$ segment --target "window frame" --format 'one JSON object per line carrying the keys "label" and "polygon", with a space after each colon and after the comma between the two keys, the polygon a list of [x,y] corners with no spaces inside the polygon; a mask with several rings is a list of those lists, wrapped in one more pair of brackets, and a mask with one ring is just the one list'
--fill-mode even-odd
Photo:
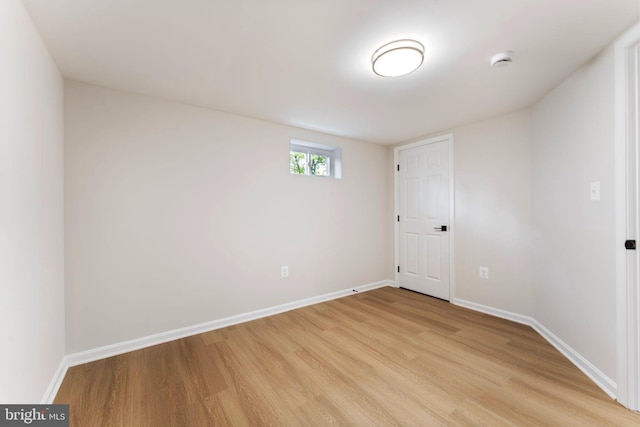
{"label": "window frame", "polygon": [[[290,141],[289,154],[293,152],[305,154],[306,159],[305,168],[305,173],[301,174],[292,172],[291,165],[289,170],[291,175],[325,177],[341,179],[341,148],[337,147],[298,140],[293,139]],[[309,163],[312,155],[316,155],[324,157],[327,159],[327,174],[321,175],[311,174]]]}
{"label": "window frame", "polygon": [[[298,174],[294,173],[292,174],[299,175],[332,177],[333,161],[333,152],[324,150],[315,149],[295,144],[290,144],[290,152],[301,153],[305,155],[306,162],[304,166],[305,170],[305,174]],[[312,155],[320,156],[327,159],[327,173],[322,175],[318,174],[312,174],[310,168],[310,161]]]}

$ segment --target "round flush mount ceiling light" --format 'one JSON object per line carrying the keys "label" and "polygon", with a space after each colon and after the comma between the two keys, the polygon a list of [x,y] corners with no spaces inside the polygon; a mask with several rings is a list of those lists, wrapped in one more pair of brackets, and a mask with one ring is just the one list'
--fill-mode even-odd
{"label": "round flush mount ceiling light", "polygon": [[378,75],[385,77],[399,77],[410,73],[419,68],[423,61],[424,57],[424,46],[418,41],[406,39],[391,42],[384,45],[375,51],[371,59],[373,71]]}
{"label": "round flush mount ceiling light", "polygon": [[506,52],[501,52],[495,55],[491,59],[491,63],[492,67],[497,68],[505,67],[509,65],[513,62],[513,57],[514,51],[504,51]]}

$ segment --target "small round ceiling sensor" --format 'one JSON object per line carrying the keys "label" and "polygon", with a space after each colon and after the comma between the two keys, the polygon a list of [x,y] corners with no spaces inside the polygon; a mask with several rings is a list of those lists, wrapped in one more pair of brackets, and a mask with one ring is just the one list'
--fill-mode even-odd
{"label": "small round ceiling sensor", "polygon": [[492,67],[496,68],[503,67],[507,66],[513,62],[513,51],[505,51],[494,55],[491,59],[491,63]]}

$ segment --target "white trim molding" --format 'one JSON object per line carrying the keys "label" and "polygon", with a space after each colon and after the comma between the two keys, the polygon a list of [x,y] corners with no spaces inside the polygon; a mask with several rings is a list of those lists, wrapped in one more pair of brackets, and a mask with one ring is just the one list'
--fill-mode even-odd
{"label": "white trim molding", "polygon": [[262,309],[186,327],[159,333],[80,352],[66,355],[61,362],[49,386],[42,399],[41,404],[49,404],[53,402],[66,373],[68,368],[74,366],[106,358],[179,339],[206,332],[289,311],[311,305],[352,295],[358,293],[389,286],[396,286],[392,280],[384,280],[326,294]]}
{"label": "white trim molding", "polygon": [[638,154],[640,150],[638,109],[640,108],[640,95],[638,74],[640,70],[640,21],[634,25],[616,41],[614,48],[615,76],[615,185],[616,271],[616,281],[617,379],[617,398],[621,404],[633,410],[640,410],[640,289],[639,278],[640,270],[638,252],[624,249],[623,242],[628,239],[639,241],[639,220],[640,210],[638,197],[640,184]]}
{"label": "white trim molding", "polygon": [[473,302],[455,298],[451,302],[456,305],[487,314],[502,318],[531,327],[566,357],[571,362],[613,399],[616,399],[617,390],[616,383],[591,363],[550,331],[539,322],[530,316],[526,316],[497,308],[484,305]]}
{"label": "white trim molding", "polygon": [[357,293],[392,285],[391,280],[382,281],[355,287],[322,295],[240,314],[203,323],[134,339],[101,347],[67,355],[68,366],[74,366],[148,347],[206,332],[254,320],[331,300],[348,296]]}
{"label": "white trim molding", "polygon": [[536,320],[532,318],[533,322],[530,326],[566,357],[570,361],[606,393],[613,399],[616,399],[617,393],[617,388],[616,383],[591,363]]}
{"label": "white trim molding", "polygon": [[[62,360],[50,384],[41,401],[42,404],[49,404],[53,402],[69,367],[102,359],[210,331],[289,311],[311,305],[343,297],[384,287],[397,287],[393,280],[384,280],[377,282],[271,307],[169,331],[67,355]],[[512,312],[456,298],[452,298],[451,303],[463,307],[518,323],[530,326],[566,357],[612,398],[616,399],[616,384],[587,360],[533,318]]]}
{"label": "white trim molding", "polygon": [[534,320],[533,318],[519,314],[504,310],[488,306],[465,300],[457,298],[451,300],[452,304],[494,316],[509,320],[514,322],[531,326]]}
{"label": "white trim molding", "polygon": [[64,356],[61,361],[44,395],[41,400],[40,404],[52,404],[65,376],[69,366],[68,363],[67,356]]}

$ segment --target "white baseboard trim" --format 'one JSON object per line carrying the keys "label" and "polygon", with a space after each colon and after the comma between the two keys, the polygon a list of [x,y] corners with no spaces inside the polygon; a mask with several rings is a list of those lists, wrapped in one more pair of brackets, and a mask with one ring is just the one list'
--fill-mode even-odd
{"label": "white baseboard trim", "polygon": [[617,391],[616,383],[591,363],[550,331],[534,318],[492,307],[460,299],[454,298],[451,303],[476,311],[488,314],[530,326],[539,334],[559,351],[608,395],[613,399],[616,399]]}
{"label": "white baseboard trim", "polygon": [[501,309],[496,308],[457,298],[453,298],[450,302],[456,305],[480,312],[509,320],[514,322],[531,326],[534,319],[530,317]]}
{"label": "white baseboard trim", "polygon": [[540,323],[535,318],[530,326],[558,350],[615,401],[617,394],[617,389],[616,382],[612,380],[601,371],[568,345],[550,331]]}
{"label": "white baseboard trim", "polygon": [[281,313],[303,307],[343,297],[357,293],[394,285],[394,281],[388,280],[381,281],[322,295],[254,311],[181,328],[134,339],[80,352],[70,354],[64,357],[68,367],[74,366],[164,343],[174,340],[222,328]]}
{"label": "white baseboard trim", "polygon": [[67,356],[64,356],[61,361],[44,395],[41,400],[40,404],[52,404],[58,391],[66,374],[67,370],[69,366],[67,360]]}
{"label": "white baseboard trim", "polygon": [[[397,287],[395,282],[390,279],[377,282],[271,307],[186,327],[126,341],[71,354],[64,356],[52,380],[41,401],[42,404],[51,404],[54,399],[69,367],[102,359],[198,334],[277,314],[315,304],[383,287]],[[614,400],[617,396],[616,383],[537,321],[531,317],[461,299],[453,298],[450,303],[466,308],[530,326],[566,357],[606,393]]]}

